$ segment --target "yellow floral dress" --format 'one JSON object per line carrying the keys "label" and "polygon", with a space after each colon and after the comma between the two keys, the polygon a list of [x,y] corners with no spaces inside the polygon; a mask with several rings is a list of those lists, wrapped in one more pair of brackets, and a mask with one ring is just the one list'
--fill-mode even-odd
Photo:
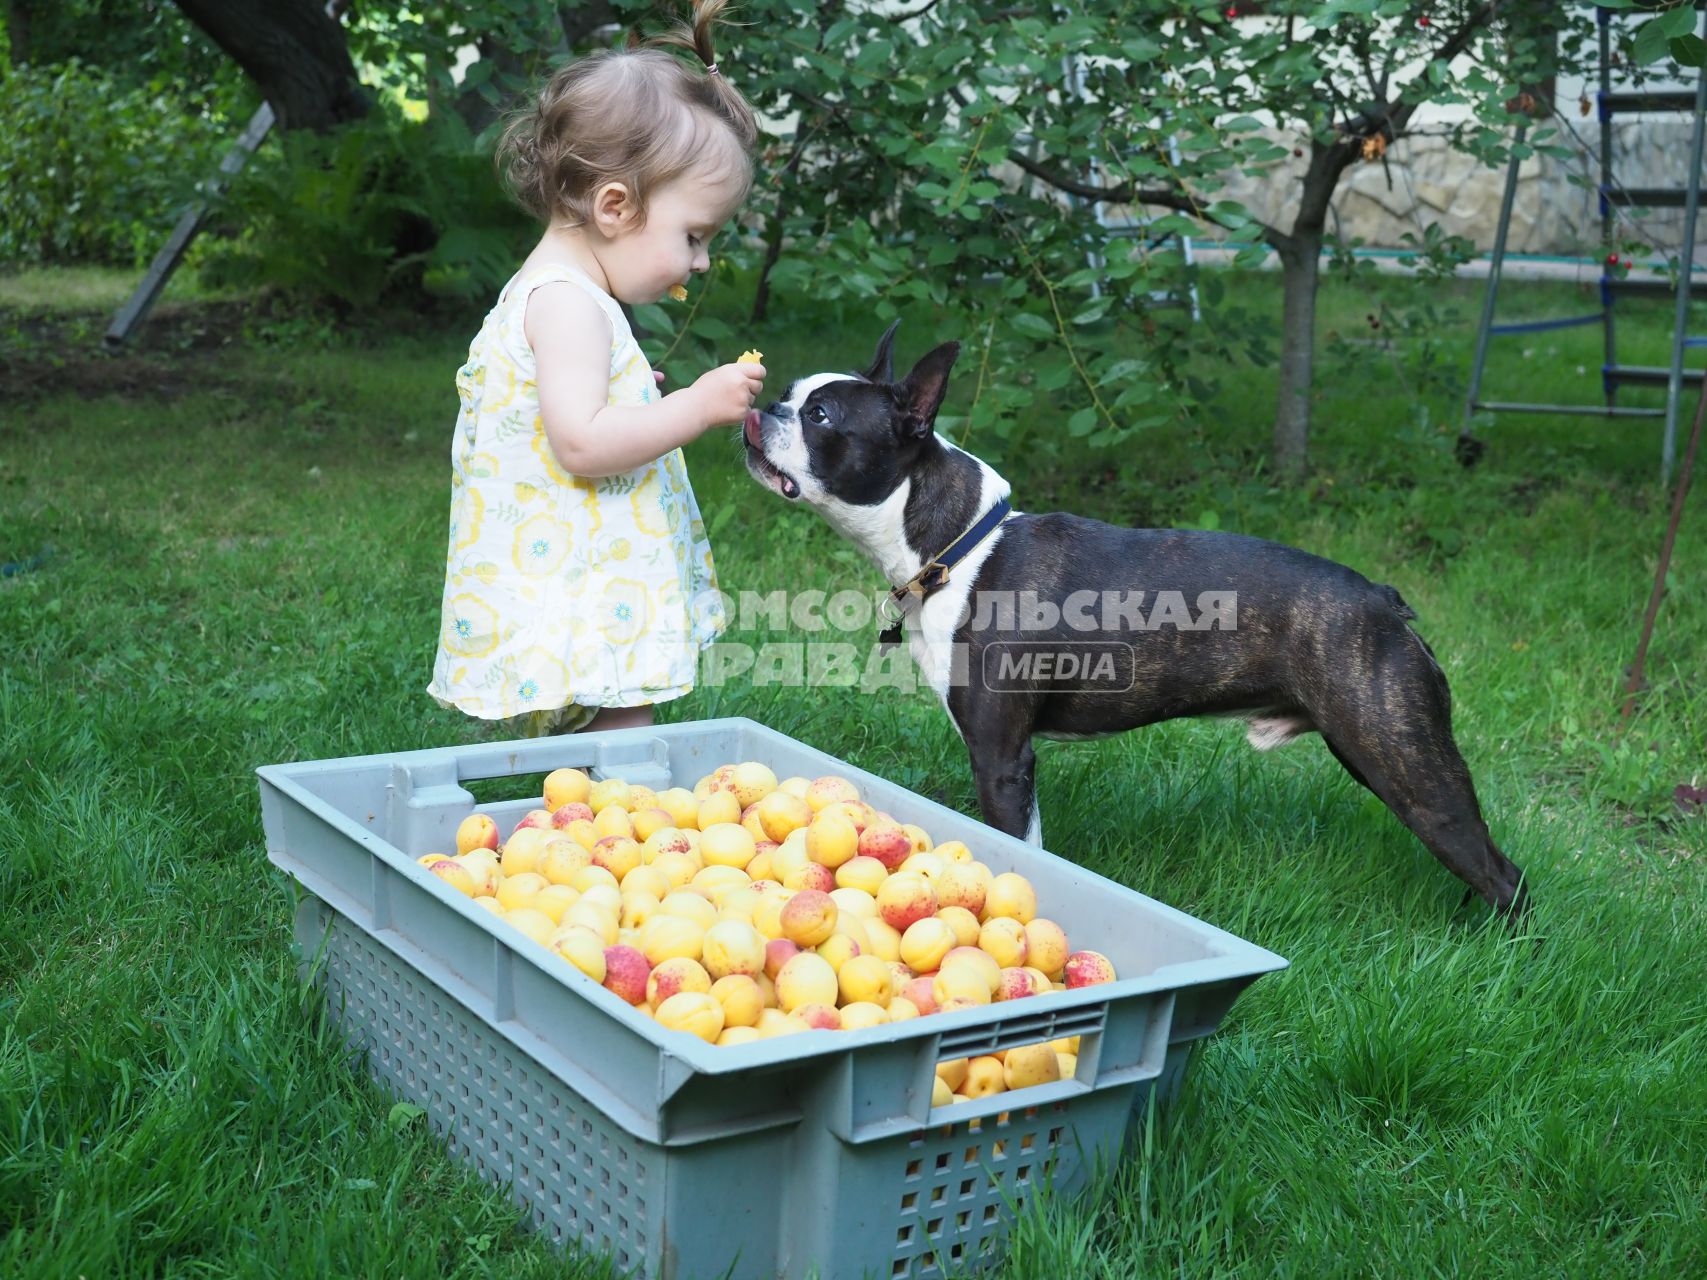
{"label": "yellow floral dress", "polygon": [[482,719],[508,721],[521,733],[568,731],[583,726],[599,708],[665,702],[692,689],[700,650],[727,627],[705,530],[679,449],[625,474],[589,480],[563,471],[550,449],[540,416],[533,354],[522,327],[528,298],[540,285],[566,281],[588,290],[612,323],[609,404],[641,405],[658,398],[653,374],[617,302],[577,269],[564,264],[536,268],[511,279],[490,311],[456,378],[461,405],[453,438],[451,515],[439,644],[429,693],[442,704]]}

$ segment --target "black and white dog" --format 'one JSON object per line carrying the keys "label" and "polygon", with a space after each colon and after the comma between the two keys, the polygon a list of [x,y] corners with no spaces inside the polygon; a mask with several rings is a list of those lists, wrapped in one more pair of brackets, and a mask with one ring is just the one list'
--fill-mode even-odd
{"label": "black and white dog", "polygon": [[1264,750],[1317,731],[1350,775],[1380,798],[1440,861],[1501,913],[1520,914],[1527,903],[1521,874],[1489,837],[1469,771],[1452,738],[1448,684],[1427,643],[1407,624],[1415,615],[1393,588],[1375,584],[1349,568],[1274,542],[1220,532],[1119,528],[1066,513],[1008,513],[1009,483],[986,464],[943,439],[933,427],[960,344],[936,346],[899,383],[891,380],[892,324],[865,374],[822,373],[794,381],[781,400],[748,414],[744,427],[748,469],[761,484],[792,501],[806,501],[868,557],[890,582],[914,660],[967,744],[984,820],[1040,844],[1031,739],[1096,737],[1182,716],[1237,715],[1248,719],[1250,743]]}

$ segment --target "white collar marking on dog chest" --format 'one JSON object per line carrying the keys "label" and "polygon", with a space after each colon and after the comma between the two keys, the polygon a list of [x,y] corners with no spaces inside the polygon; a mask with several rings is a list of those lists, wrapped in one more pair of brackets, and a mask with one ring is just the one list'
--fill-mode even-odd
{"label": "white collar marking on dog chest", "polygon": [[[908,611],[904,622],[910,653],[924,678],[945,706],[953,672],[954,634],[984,562],[1006,534],[1005,522],[951,568],[947,583],[924,600],[920,609]],[[1010,495],[1011,485],[987,464],[947,441],[938,433],[938,439],[947,448],[971,458],[980,468],[980,490],[976,509],[978,517]],[[890,582],[904,582],[917,572],[923,560],[914,552],[912,571],[898,578],[891,576]]]}

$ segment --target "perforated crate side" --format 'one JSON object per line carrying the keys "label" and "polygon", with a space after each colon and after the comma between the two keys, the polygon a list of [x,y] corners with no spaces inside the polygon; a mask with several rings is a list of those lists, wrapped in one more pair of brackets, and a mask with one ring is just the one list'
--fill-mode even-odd
{"label": "perforated crate side", "polygon": [[495,1034],[483,1020],[326,904],[310,896],[299,905],[295,932],[306,964],[315,963],[328,1009],[381,1087],[423,1107],[451,1151],[491,1182],[507,1186],[534,1226],[559,1245],[580,1246],[650,1280],[697,1280],[728,1275],[778,1275],[778,1242],[784,1235],[779,1187],[791,1166],[792,1136],[786,1128],[731,1134],[672,1148],[632,1136],[530,1055]]}
{"label": "perforated crate side", "polygon": [[[1055,1195],[1070,1195],[1085,1186],[1096,1167],[1111,1168],[1125,1142],[1134,1107],[1148,1093],[1148,1081],[966,1121],[941,1124],[891,1139],[863,1144],[844,1143],[827,1132],[800,1130],[794,1211],[785,1216],[798,1226],[785,1243],[783,1275],[808,1275],[815,1263],[825,1277],[841,1274],[931,1280],[975,1271],[1000,1260],[1013,1219],[1046,1184]],[[835,1272],[823,1268],[825,1259],[835,1259]]]}
{"label": "perforated crate side", "polygon": [[330,1014],[337,1018],[352,1046],[363,1051],[370,1076],[396,1096],[420,1104],[451,1150],[491,1182],[508,1185],[537,1228],[557,1243],[575,1243],[612,1258],[623,1269],[642,1267],[649,1276],[657,1274],[666,1187],[663,1149],[629,1135],[429,981],[424,980],[363,931],[319,901],[309,897],[298,906],[297,935],[306,957],[322,953],[321,981]]}

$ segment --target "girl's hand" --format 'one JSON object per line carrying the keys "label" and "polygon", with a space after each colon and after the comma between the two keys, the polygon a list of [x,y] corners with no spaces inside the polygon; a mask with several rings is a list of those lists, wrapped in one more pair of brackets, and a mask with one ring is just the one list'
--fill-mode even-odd
{"label": "girl's hand", "polygon": [[716,367],[700,377],[690,389],[700,403],[707,427],[741,422],[762,390],[765,371],[764,365],[752,363],[731,363]]}
{"label": "girl's hand", "polygon": [[653,373],[655,383],[660,390],[664,384],[665,376],[663,372],[655,370]]}

